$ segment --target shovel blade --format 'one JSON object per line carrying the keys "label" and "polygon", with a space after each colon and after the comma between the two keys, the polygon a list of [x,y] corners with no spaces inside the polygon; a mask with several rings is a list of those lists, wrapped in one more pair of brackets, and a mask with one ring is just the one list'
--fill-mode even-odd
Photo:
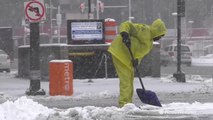
{"label": "shovel blade", "polygon": [[162,106],[156,94],[153,92],[149,90],[140,89],[136,89],[136,91],[142,103],[143,103],[156,106],[161,107],[162,107]]}

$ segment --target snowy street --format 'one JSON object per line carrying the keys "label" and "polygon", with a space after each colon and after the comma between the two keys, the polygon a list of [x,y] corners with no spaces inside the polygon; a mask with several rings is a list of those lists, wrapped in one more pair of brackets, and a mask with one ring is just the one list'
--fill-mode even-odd
{"label": "snowy street", "polygon": [[[0,120],[213,120],[213,0],[0,0],[0,13],[1,17],[0,22]],[[137,77],[139,72],[142,77],[142,81]],[[118,77],[118,75],[121,79],[121,83]]]}
{"label": "snowy street", "polygon": [[[29,80],[25,79],[15,78],[15,73],[1,73],[0,80],[1,85],[0,88],[0,120],[12,120],[16,119],[21,120],[27,119],[28,120],[47,120],[45,119],[54,120],[58,119],[67,120],[71,119],[90,120],[97,119],[108,120],[113,119],[128,119],[126,120],[149,119],[162,120],[183,119],[192,120],[197,119],[208,120],[213,118],[213,85],[212,78],[203,78],[199,76],[187,76],[187,83],[178,83],[170,76],[159,78],[155,78],[147,77],[143,78],[144,84],[147,90],[155,91],[163,106],[164,107],[160,108],[143,104],[139,100],[135,92],[134,97],[133,104],[128,104],[122,108],[119,108],[117,103],[119,92],[118,78],[108,79],[93,79],[93,82],[88,82],[88,79],[80,80],[74,79],[73,83],[74,85],[74,94],[71,96],[49,96],[49,81],[41,81],[41,88],[46,91],[46,96],[25,96],[25,92],[29,85]],[[135,78],[135,89],[141,87],[137,78]]]}

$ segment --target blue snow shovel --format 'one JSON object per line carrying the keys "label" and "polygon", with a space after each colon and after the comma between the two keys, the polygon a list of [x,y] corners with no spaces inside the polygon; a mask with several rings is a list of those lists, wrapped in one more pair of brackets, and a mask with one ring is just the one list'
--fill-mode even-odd
{"label": "blue snow shovel", "polygon": [[[156,94],[154,94],[156,93],[149,90],[146,90],[144,86],[139,72],[137,66],[132,65],[134,66],[132,67],[135,67],[135,70],[141,84],[142,88],[142,89],[137,88],[136,90],[137,94],[139,97],[142,103],[143,103],[156,106],[162,107],[162,106]],[[134,59],[131,49],[129,48],[131,47],[127,47],[129,51],[132,58],[133,61]]]}

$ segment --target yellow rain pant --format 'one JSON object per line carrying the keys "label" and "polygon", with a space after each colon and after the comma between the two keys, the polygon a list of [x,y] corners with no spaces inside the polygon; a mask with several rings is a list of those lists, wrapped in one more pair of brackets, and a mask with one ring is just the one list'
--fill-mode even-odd
{"label": "yellow rain pant", "polygon": [[126,104],[128,103],[132,103],[132,98],[134,91],[133,89],[134,85],[133,87],[134,79],[134,69],[132,66],[131,69],[130,69],[114,56],[112,54],[112,59],[116,70],[120,81],[120,91],[119,102],[119,106],[122,107]]}

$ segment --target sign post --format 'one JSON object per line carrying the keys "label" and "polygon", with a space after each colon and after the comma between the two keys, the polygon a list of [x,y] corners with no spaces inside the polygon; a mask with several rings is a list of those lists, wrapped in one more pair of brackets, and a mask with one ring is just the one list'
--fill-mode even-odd
{"label": "sign post", "polygon": [[43,0],[42,2],[34,0],[32,1],[26,2],[24,3],[25,9],[25,20],[29,22],[30,22],[30,85],[29,89],[26,90],[26,94],[29,95],[45,95],[45,91],[44,90],[40,88],[40,81],[41,77],[40,70],[40,59],[39,50],[40,42],[39,35],[40,37],[39,28],[39,22],[45,19],[45,10]]}
{"label": "sign post", "polygon": [[181,17],[184,17],[185,15],[185,0],[177,0],[177,72],[172,75],[176,78],[177,82],[186,82],[185,79],[185,75],[181,70]]}

